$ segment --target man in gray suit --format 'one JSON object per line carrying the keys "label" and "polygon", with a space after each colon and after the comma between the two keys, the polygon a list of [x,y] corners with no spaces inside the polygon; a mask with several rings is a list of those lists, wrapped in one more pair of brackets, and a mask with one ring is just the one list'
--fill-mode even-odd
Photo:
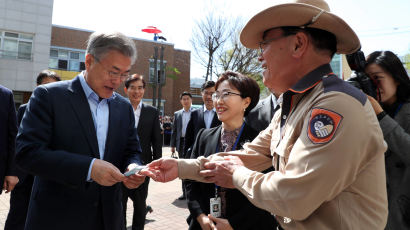
{"label": "man in gray suit", "polygon": [[[185,140],[185,135],[187,126],[190,119],[192,108],[192,95],[188,92],[184,91],[180,96],[180,101],[183,109],[179,110],[174,113],[174,120],[172,128],[171,141],[170,146],[171,144],[171,152],[174,153],[176,148],[179,158],[183,158],[185,154],[184,152]],[[182,186],[183,194],[177,199],[182,200],[186,198],[185,194],[184,183]]]}
{"label": "man in gray suit", "polygon": [[[128,97],[133,107],[135,118],[135,124],[139,138],[142,151],[141,160],[144,165],[162,157],[162,139],[159,120],[159,111],[154,107],[143,103],[142,99],[144,96],[146,83],[142,76],[137,74],[134,74],[125,81],[125,86],[124,90]],[[126,222],[126,212],[128,197],[130,197],[133,202],[134,207],[132,228],[133,230],[144,229],[145,220],[147,212],[147,207],[146,202],[148,191],[149,177],[146,177],[144,183],[135,189],[129,189],[123,186],[123,204],[124,218]]]}

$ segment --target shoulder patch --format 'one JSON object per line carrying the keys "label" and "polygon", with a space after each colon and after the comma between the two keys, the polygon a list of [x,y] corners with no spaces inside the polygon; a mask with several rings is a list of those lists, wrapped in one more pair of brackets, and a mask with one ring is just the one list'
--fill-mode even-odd
{"label": "shoulder patch", "polygon": [[321,144],[329,142],[333,137],[343,117],[339,114],[335,112],[326,109],[318,108],[313,108],[309,121],[308,130],[308,136],[311,141],[315,144]]}

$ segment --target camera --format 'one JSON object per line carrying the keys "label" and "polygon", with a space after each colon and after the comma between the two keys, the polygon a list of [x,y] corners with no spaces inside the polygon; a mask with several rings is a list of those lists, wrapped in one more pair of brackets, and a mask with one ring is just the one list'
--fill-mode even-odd
{"label": "camera", "polygon": [[377,86],[377,83],[372,80],[371,78],[367,76],[364,70],[365,70],[366,61],[365,58],[364,54],[360,49],[354,53],[346,55],[347,61],[349,65],[349,66],[353,72],[352,76],[347,80],[348,83],[361,90],[366,94],[369,95],[378,100],[380,100],[380,93]]}

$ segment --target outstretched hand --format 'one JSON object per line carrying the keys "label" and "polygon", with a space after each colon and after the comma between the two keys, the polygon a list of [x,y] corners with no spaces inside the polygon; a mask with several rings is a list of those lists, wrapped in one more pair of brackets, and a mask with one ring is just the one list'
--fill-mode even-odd
{"label": "outstretched hand", "polygon": [[140,171],[140,174],[148,176],[154,180],[158,182],[163,182],[163,183],[171,181],[177,178],[178,176],[178,162],[176,159],[172,158],[162,158],[157,160],[156,160],[147,165],[147,168]]}

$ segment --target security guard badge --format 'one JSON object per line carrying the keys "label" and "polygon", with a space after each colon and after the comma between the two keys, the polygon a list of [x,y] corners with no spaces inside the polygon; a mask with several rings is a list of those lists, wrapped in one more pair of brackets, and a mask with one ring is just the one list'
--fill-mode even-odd
{"label": "security guard badge", "polygon": [[313,108],[309,122],[308,131],[308,136],[311,141],[316,144],[321,144],[329,142],[333,137],[343,117],[339,114],[335,112],[326,109],[318,108]]}

